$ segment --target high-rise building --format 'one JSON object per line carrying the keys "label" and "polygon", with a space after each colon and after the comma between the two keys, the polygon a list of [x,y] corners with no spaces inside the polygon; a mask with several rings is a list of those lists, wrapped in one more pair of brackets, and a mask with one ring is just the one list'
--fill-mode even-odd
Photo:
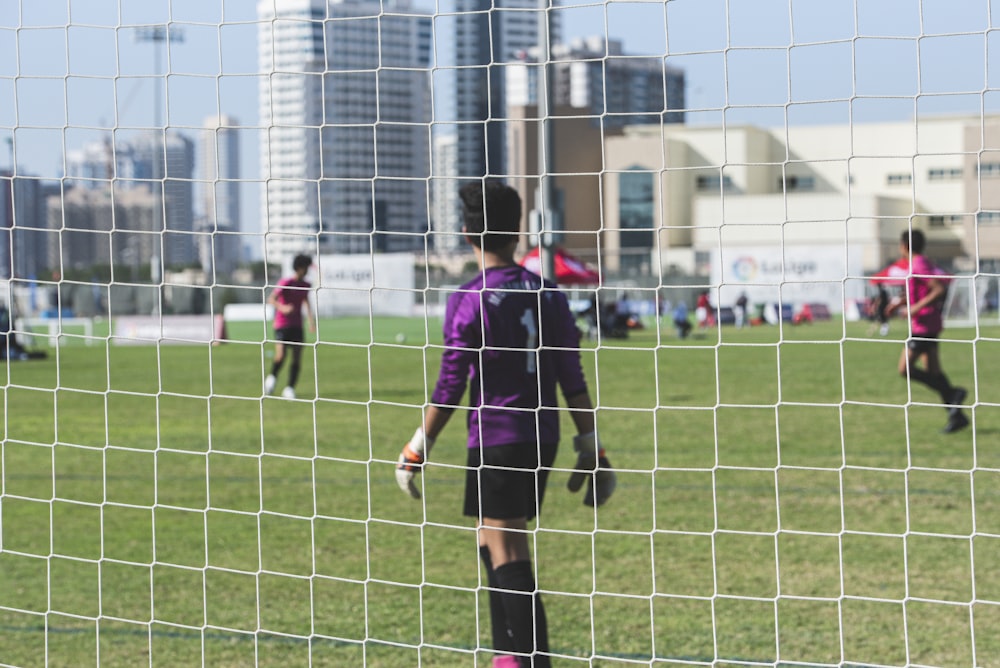
{"label": "high-rise building", "polygon": [[[601,211],[603,154],[606,141],[631,125],[678,125],[684,122],[684,71],[666,66],[661,58],[624,55],[621,41],[592,37],[552,46],[547,74],[550,97],[546,100],[547,116],[545,124],[538,123],[539,51],[535,47],[518,54],[518,62],[507,68],[509,183],[521,193],[525,220],[534,225],[531,211],[538,208],[539,133],[544,127],[548,172],[552,175],[548,206],[552,210],[557,234],[554,241],[587,260],[595,260],[597,231],[601,226],[593,213]],[[655,234],[641,221],[621,235],[621,243],[647,265]]]}
{"label": "high-rise building", "polygon": [[9,170],[1,170],[0,175],[0,279],[13,278],[28,278],[40,276],[48,266],[46,245],[47,235],[44,208],[44,198],[51,185],[37,178],[25,174],[21,170],[16,177]]}
{"label": "high-rise building", "polygon": [[461,246],[458,189],[464,182],[488,175],[502,177],[511,172],[511,149],[508,145],[509,107],[506,70],[513,65],[523,65],[519,55],[538,47],[540,32],[548,44],[557,42],[561,31],[558,12],[547,12],[542,16],[536,0],[457,0],[455,15],[450,18],[454,32],[452,85],[454,100],[451,127],[440,125],[435,128],[433,178],[433,245],[437,251],[448,252]]}
{"label": "high-rise building", "polygon": [[200,174],[202,210],[197,227],[197,248],[201,266],[208,272],[210,278],[219,274],[229,274],[241,261],[241,238],[240,185],[238,120],[230,116],[222,115],[205,119],[200,140]]}
{"label": "high-rise building", "polygon": [[435,135],[433,143],[431,190],[432,205],[431,239],[433,248],[439,252],[448,253],[460,249],[464,243],[461,233],[462,225],[461,210],[459,206],[457,194],[461,182],[455,178],[457,171],[457,154],[458,142],[455,133]]}
{"label": "high-rise building", "polygon": [[546,43],[554,44],[560,41],[560,25],[558,12],[546,12],[549,16],[541,16],[537,0],[458,0],[454,41],[455,79],[455,118],[458,141],[457,177],[464,180],[477,178],[487,174],[498,176],[507,173],[507,153],[505,120],[508,107],[505,72],[511,64],[518,63],[519,54],[538,47],[541,30],[547,30]]}
{"label": "high-rise building", "polygon": [[[685,94],[685,74],[683,70],[665,65],[662,58],[626,55],[619,40],[606,40],[602,37],[576,38],[569,43],[553,45],[550,53],[549,88],[552,92],[551,106],[584,110],[583,114],[593,117],[595,123],[607,129],[639,124],[684,122]],[[507,68],[506,79],[508,106],[537,106],[539,49],[535,47],[518,54],[518,64]]]}
{"label": "high-rise building", "polygon": [[114,278],[120,281],[135,281],[143,270],[161,257],[164,240],[158,233],[162,227],[162,219],[158,211],[159,197],[145,188],[119,189],[106,184],[104,188],[71,187],[47,197],[46,212],[49,229],[56,231],[47,247],[49,268],[53,270],[84,270],[99,265],[111,265],[115,271]]}
{"label": "high-rise building", "polygon": [[117,141],[94,142],[78,150],[68,152],[66,159],[66,184],[78,188],[118,193],[134,190],[141,190],[152,194],[153,219],[162,221],[152,229],[163,234],[162,245],[163,255],[159,260],[167,267],[188,266],[196,261],[194,230],[194,143],[188,138],[175,130],[146,132]]}
{"label": "high-rise building", "polygon": [[407,0],[259,0],[259,59],[264,78],[260,91],[261,123],[268,129],[261,156],[262,175],[267,184],[263,197],[265,256],[279,262],[296,253],[396,251],[424,248],[428,217],[427,179],[430,175],[430,140],[427,128],[432,118],[430,82],[432,18],[411,8]]}
{"label": "high-rise building", "polygon": [[164,133],[157,131],[142,133],[132,140],[136,184],[148,184],[148,188],[159,201],[156,206],[162,205],[163,235],[163,267],[174,267],[189,266],[197,261],[194,233],[194,197],[193,186],[194,164],[194,144],[189,138],[177,132],[168,130]]}
{"label": "high-rise building", "polygon": [[103,141],[96,141],[86,144],[80,148],[69,150],[65,153],[66,182],[74,187],[89,189],[97,189],[120,174],[131,174],[133,170],[125,168],[125,164],[131,160],[131,149],[126,142],[117,148],[113,145],[110,136]]}

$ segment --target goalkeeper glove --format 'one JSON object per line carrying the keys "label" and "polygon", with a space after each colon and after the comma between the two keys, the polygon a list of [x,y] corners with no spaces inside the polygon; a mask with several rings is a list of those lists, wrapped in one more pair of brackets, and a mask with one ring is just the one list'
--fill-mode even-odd
{"label": "goalkeeper glove", "polygon": [[424,432],[422,426],[415,431],[413,436],[403,449],[399,457],[395,473],[397,483],[401,490],[415,499],[420,499],[421,495],[414,482],[415,475],[420,472],[427,456],[434,443],[434,439],[427,437]]}
{"label": "goalkeeper glove", "polygon": [[572,493],[579,490],[586,479],[587,489],[583,501],[586,506],[603,505],[612,495],[616,486],[616,474],[612,468],[603,448],[598,443],[596,432],[577,435],[574,439],[574,448],[578,455],[575,470],[570,476],[567,486]]}

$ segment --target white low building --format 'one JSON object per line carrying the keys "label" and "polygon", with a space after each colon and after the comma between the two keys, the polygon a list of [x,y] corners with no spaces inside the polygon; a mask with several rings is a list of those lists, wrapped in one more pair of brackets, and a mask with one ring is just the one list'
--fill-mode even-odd
{"label": "white low building", "polygon": [[[928,234],[928,255],[957,269],[972,270],[1000,263],[1000,197],[994,185],[1000,184],[1000,116],[941,116],[909,122],[767,128],[748,126],[635,126],[605,140],[601,229],[601,257],[611,271],[622,269],[628,257],[647,253],[666,271],[706,273],[714,253],[733,247],[832,247],[859,254],[862,273],[872,272],[897,257],[900,232],[912,224]],[[630,230],[645,229],[651,223],[656,232],[647,249],[627,244]]]}

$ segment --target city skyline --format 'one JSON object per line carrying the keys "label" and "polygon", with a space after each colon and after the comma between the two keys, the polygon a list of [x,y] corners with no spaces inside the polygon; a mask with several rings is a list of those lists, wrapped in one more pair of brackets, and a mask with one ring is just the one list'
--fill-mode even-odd
{"label": "city skyline", "polygon": [[[627,53],[660,55],[687,74],[687,124],[751,122],[769,126],[904,118],[926,113],[963,112],[996,109],[1000,57],[991,28],[994,4],[970,0],[864,0],[837,4],[790,0],[727,2],[723,0],[672,0],[662,3],[611,2],[600,5],[564,3],[555,8],[565,39],[595,35],[621,39]],[[159,88],[163,122],[172,129],[194,134],[205,116],[231,114],[241,118],[244,230],[260,232],[260,167],[255,147],[266,132],[256,113],[259,78],[255,45],[258,26],[253,3],[224,0],[215,3],[175,0],[169,3],[99,3],[71,0],[64,5],[17,2],[0,6],[0,49],[13,55],[0,70],[0,89],[17,103],[0,114],[0,134],[20,169],[43,178],[59,178],[64,172],[66,152],[108,133],[134,133],[156,125],[155,90]],[[446,27],[453,5],[432,7],[420,1],[413,6],[435,9],[435,66],[444,68],[450,47]],[[142,42],[134,35],[138,26],[166,23],[185,38],[175,44]]]}

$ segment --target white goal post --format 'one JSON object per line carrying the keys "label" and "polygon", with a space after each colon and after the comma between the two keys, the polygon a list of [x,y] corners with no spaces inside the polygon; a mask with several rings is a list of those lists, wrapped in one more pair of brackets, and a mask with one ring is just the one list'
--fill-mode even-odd
{"label": "white goal post", "polygon": [[996,278],[988,276],[958,275],[951,280],[943,309],[944,316],[948,326],[967,327],[995,323],[1000,315],[996,303]]}

